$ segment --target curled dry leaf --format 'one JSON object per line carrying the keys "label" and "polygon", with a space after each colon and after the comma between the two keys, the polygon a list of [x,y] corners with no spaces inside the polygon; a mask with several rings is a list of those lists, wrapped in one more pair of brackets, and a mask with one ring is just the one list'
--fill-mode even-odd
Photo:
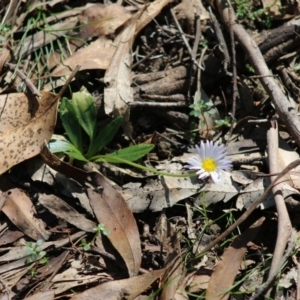
{"label": "curled dry leaf", "polygon": [[122,257],[127,267],[128,271],[130,277],[137,275],[141,264],[141,251],[139,233],[137,225],[133,215],[124,199],[102,176],[98,174],[99,175],[98,180],[100,179],[103,191],[97,192],[90,188],[87,190],[91,205],[94,211],[96,217],[99,223],[103,223],[105,227],[109,230],[108,238],[112,244]]}
{"label": "curled dry leaf", "polygon": [[87,181],[97,187],[102,187],[100,191],[95,191],[91,188],[87,189],[88,195],[92,208],[99,223],[103,223],[106,229],[110,231],[108,238],[112,244],[122,257],[128,269],[129,276],[134,276],[138,273],[141,263],[141,251],[139,233],[137,225],[133,215],[126,202],[119,192],[112,187],[105,179],[103,176],[95,172],[86,172],[80,169],[77,169],[70,165],[60,160],[55,156],[49,152],[48,148],[45,146],[41,153],[42,157],[46,163],[57,171],[65,175],[70,177],[84,185]]}
{"label": "curled dry leaf", "polygon": [[50,291],[40,292],[39,292],[31,296],[25,298],[25,300],[41,300],[39,299],[48,300],[53,300],[55,296],[55,292],[52,290],[48,290]]}
{"label": "curled dry leaf", "polygon": [[[236,207],[240,210],[244,208],[248,209],[258,197],[262,195],[265,190],[269,185],[271,183],[270,178],[266,177],[262,177],[264,178],[259,178],[254,181],[250,184],[244,189],[242,191],[238,197],[236,203]],[[299,194],[299,192],[288,184],[288,183],[280,181],[281,183],[281,187],[284,198],[293,195]],[[261,209],[265,209],[274,205],[274,198],[272,195],[268,195],[260,205]]]}
{"label": "curled dry leaf", "polygon": [[210,280],[206,294],[206,300],[216,300],[220,299],[224,300],[228,299],[230,295],[228,292],[226,293],[233,284],[234,280],[243,260],[243,258],[247,250],[247,244],[254,239],[254,238],[259,231],[265,219],[264,217],[261,217],[244,232],[234,240],[230,246],[226,250],[213,273]]}
{"label": "curled dry leaf", "polygon": [[74,296],[70,300],[87,300],[110,299],[128,299],[126,300],[134,299],[144,291],[157,279],[164,273],[164,269],[160,269],[138,276],[126,279],[121,280],[117,280],[100,284],[95,287],[85,291],[82,293]]}
{"label": "curled dry leaf", "polygon": [[[279,172],[280,172],[290,163],[298,159],[299,159],[299,154],[293,149],[291,147],[285,140],[281,139],[279,139],[278,158]],[[300,166],[298,166],[295,168],[290,172],[284,176],[282,181],[284,181],[290,185],[292,187],[299,190],[300,188]]]}
{"label": "curled dry leaf", "polygon": [[123,7],[117,4],[106,5],[100,4],[96,4],[87,8],[78,18],[81,24],[79,36],[77,36],[76,44],[80,40],[86,41],[95,36],[99,37],[97,40],[91,43],[86,47],[80,49],[55,68],[55,69],[50,75],[56,77],[70,75],[77,65],[81,65],[81,70],[96,69],[107,69],[115,52],[116,48],[112,39],[105,36],[114,34],[116,29],[123,25],[132,15]]}
{"label": "curled dry leaf", "polygon": [[128,23],[128,25],[116,38],[115,43],[117,46],[116,50],[109,66],[105,74],[104,80],[106,87],[104,91],[105,109],[106,114],[114,113],[116,116],[120,115],[124,115],[127,111],[129,103],[134,101],[133,96],[133,91],[131,87],[132,81],[131,67],[132,61],[131,47],[134,40],[134,36],[137,20],[141,13],[136,13]]}
{"label": "curled dry leaf", "polygon": [[57,103],[58,97],[54,94],[44,91],[41,98],[37,98],[33,96],[29,96],[23,93],[4,95],[0,95],[0,109],[1,113],[0,126],[0,148],[2,159],[0,166],[0,175],[15,165],[40,153],[42,145],[50,140],[56,123],[57,109]]}
{"label": "curled dry leaf", "polygon": [[49,237],[49,235],[45,228],[43,221],[34,217],[37,213],[35,209],[33,204],[28,196],[24,192],[17,188],[12,189],[2,195],[7,198],[5,204],[2,209],[2,210],[15,226],[16,226],[25,234],[35,240],[40,240],[38,239],[47,240]]}
{"label": "curled dry leaf", "polygon": [[80,70],[95,69],[107,69],[114,54],[116,49],[111,40],[103,36],[102,36],[88,46],[79,50],[72,55],[56,68],[55,68],[51,74],[51,76],[56,77],[70,75],[75,68],[79,65],[81,66]]}
{"label": "curled dry leaf", "polygon": [[67,222],[84,231],[91,232],[93,232],[93,228],[97,226],[94,222],[86,218],[72,207],[58,197],[54,195],[41,194],[39,197],[39,202],[53,214],[62,219],[67,221]]}
{"label": "curled dry leaf", "polygon": [[136,30],[136,35],[149,23],[161,12],[163,8],[171,2],[173,1],[171,0],[157,0],[150,3],[150,5],[148,1],[145,7],[145,11],[139,19],[138,24]]}
{"label": "curled dry leaf", "polygon": [[89,7],[79,15],[79,20],[82,26],[80,28],[80,38],[87,40],[93,36],[110,35],[115,33],[116,29],[123,25],[131,16],[130,12],[123,7],[117,4],[104,5],[99,3]]}

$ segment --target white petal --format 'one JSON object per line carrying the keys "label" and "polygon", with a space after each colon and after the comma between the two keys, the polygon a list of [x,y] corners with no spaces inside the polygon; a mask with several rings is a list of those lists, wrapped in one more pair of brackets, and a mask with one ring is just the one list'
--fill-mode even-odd
{"label": "white petal", "polygon": [[210,174],[213,181],[218,184],[219,183],[221,182],[220,176],[220,172],[211,172]]}

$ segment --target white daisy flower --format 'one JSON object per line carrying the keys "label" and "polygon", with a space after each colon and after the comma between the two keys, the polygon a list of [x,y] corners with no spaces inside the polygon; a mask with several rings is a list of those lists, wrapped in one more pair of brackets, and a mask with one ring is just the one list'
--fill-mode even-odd
{"label": "white daisy flower", "polygon": [[229,171],[232,167],[232,162],[230,158],[226,157],[227,153],[227,148],[223,145],[214,144],[213,142],[209,141],[205,143],[201,140],[200,147],[196,145],[196,149],[198,156],[193,156],[187,160],[188,165],[185,166],[185,168],[193,170],[198,170],[196,173],[200,179],[204,179],[210,176],[215,183],[220,183],[221,179],[221,175],[223,171]]}

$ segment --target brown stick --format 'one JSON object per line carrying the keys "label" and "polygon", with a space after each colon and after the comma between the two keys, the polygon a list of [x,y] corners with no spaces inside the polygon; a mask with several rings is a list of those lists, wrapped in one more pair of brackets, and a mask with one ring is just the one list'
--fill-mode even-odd
{"label": "brown stick", "polygon": [[[257,75],[261,75],[260,81],[273,102],[279,116],[284,122],[289,132],[299,147],[300,147],[300,122],[297,116],[297,113],[288,100],[273,77],[264,59],[257,45],[247,32],[241,25],[234,23],[232,27],[236,39],[243,48],[255,70]],[[216,0],[215,3],[226,26],[229,27],[230,22],[228,5],[227,0]],[[235,20],[234,14],[232,12],[232,19]]]}
{"label": "brown stick", "polygon": [[[272,191],[274,198],[277,210],[278,216],[278,228],[277,235],[276,244],[270,269],[268,277],[268,281],[271,278],[275,278],[278,273],[281,266],[281,262],[286,246],[291,235],[292,230],[292,226],[282,193],[282,184],[278,184],[273,186]],[[269,166],[270,173],[275,173],[279,171],[278,164],[278,127],[276,121],[271,121],[271,127],[267,133],[268,148]],[[276,176],[270,176],[271,181],[272,183]]]}

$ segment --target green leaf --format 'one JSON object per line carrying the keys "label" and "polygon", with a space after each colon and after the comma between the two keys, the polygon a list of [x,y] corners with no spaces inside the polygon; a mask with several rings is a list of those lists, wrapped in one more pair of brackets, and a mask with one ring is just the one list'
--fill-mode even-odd
{"label": "green leaf", "polygon": [[53,153],[64,152],[68,151],[72,151],[80,153],[80,152],[73,144],[66,140],[58,140],[54,139],[56,140],[50,140],[49,145],[49,150]]}
{"label": "green leaf", "polygon": [[81,161],[88,162],[88,161],[81,153],[70,151],[68,151],[64,152],[69,156],[73,158]]}
{"label": "green leaf", "polygon": [[88,161],[76,147],[68,141],[66,140],[51,140],[49,143],[49,148],[52,153],[56,153],[61,152],[65,153],[71,157],[81,161]]}
{"label": "green leaf", "polygon": [[103,128],[97,135],[90,144],[86,157],[89,159],[102,149],[113,140],[114,137],[117,132],[122,124],[123,118],[122,116],[119,116]]}
{"label": "green leaf", "polygon": [[136,145],[125,148],[109,154],[103,155],[101,155],[101,159],[106,161],[110,163],[120,163],[119,159],[130,161],[130,162],[135,161],[142,157],[153,149],[154,145],[152,144],[139,144],[141,145]]}
{"label": "green leaf", "polygon": [[76,112],[73,105],[68,99],[64,98],[63,98],[59,109],[60,113],[60,117],[62,122],[62,124],[70,140],[75,147],[81,151],[82,151],[82,133],[81,128],[76,115]]}
{"label": "green leaf", "polygon": [[77,118],[79,123],[89,137],[91,142],[92,142],[96,125],[96,121],[97,113],[96,104],[94,99],[90,94],[85,91],[79,91],[81,92],[73,93],[72,98],[73,103]]}

